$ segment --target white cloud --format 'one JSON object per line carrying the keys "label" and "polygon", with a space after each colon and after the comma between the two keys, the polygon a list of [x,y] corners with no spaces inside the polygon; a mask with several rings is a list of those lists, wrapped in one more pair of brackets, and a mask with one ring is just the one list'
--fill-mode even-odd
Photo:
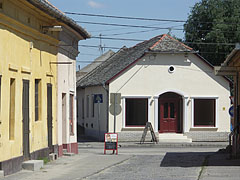
{"label": "white cloud", "polygon": [[92,1],[88,1],[88,5],[93,8],[102,8],[103,6],[103,4],[97,2],[90,0]]}

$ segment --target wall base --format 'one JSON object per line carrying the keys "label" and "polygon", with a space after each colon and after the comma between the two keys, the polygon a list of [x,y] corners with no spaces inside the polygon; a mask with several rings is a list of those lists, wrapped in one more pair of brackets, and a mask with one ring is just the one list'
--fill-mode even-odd
{"label": "wall base", "polygon": [[22,170],[22,168],[23,156],[19,156],[21,157],[18,157],[8,160],[1,162],[0,163],[1,170],[5,171],[4,172],[4,176],[12,174],[17,172],[21,170]]}
{"label": "wall base", "polygon": [[[0,163],[0,170],[3,170],[4,172],[4,176],[12,174],[17,172],[21,170],[22,170],[22,164],[24,160],[23,161],[23,156],[18,157],[14,158],[1,162]],[[30,153],[30,159],[35,160],[45,157],[49,157],[49,148],[46,148]]]}
{"label": "wall base", "polygon": [[58,157],[64,156],[63,155],[63,145],[59,145],[58,148]]}
{"label": "wall base", "polygon": [[64,149],[68,150],[66,151],[70,153],[78,154],[78,143],[77,142],[75,143],[67,144],[63,144],[63,149]]}

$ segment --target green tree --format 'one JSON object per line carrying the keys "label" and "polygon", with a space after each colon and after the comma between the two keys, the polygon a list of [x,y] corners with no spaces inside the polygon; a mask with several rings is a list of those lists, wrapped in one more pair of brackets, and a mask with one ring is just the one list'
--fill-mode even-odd
{"label": "green tree", "polygon": [[187,21],[184,26],[186,44],[193,48],[197,51],[207,60],[214,65],[220,65],[235,46],[235,44],[240,42],[240,0],[201,0],[200,2],[196,3],[192,9]]}

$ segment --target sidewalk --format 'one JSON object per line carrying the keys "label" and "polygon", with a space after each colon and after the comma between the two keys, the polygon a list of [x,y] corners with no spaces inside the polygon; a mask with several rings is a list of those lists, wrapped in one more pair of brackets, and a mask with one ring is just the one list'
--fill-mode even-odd
{"label": "sidewalk", "polygon": [[[118,142],[118,147],[132,148],[151,147],[163,148],[178,147],[210,147],[225,148],[228,146],[228,142],[201,142],[183,143],[168,143],[162,142],[160,143],[146,142],[142,144],[141,144],[138,142]],[[78,143],[78,147],[81,148],[103,148],[104,146],[104,142],[84,141]]]}
{"label": "sidewalk", "polygon": [[45,165],[43,169],[34,172],[23,170],[15,174],[0,179],[4,180],[71,180],[90,179],[94,179],[100,175],[104,178],[108,177],[111,179],[121,178],[121,175],[128,172],[129,176],[132,172],[136,172],[139,177],[142,172],[138,172],[138,168],[142,168],[144,158],[149,161],[148,167],[154,161],[156,161],[153,167],[155,170],[155,175],[159,175],[166,179],[172,178],[173,175],[180,178],[188,174],[192,175],[191,180],[212,180],[219,179],[238,180],[240,176],[240,159],[234,160],[228,160],[229,155],[223,151],[215,152],[219,149],[225,148],[228,142],[209,143],[205,142],[191,143],[179,143],[172,144],[164,143],[154,144],[149,142],[144,144],[142,144],[131,142],[119,142],[119,155],[112,155],[110,151],[105,156],[103,153],[104,142],[94,142],[84,141],[78,143],[79,149],[79,154],[71,157],[62,157]]}

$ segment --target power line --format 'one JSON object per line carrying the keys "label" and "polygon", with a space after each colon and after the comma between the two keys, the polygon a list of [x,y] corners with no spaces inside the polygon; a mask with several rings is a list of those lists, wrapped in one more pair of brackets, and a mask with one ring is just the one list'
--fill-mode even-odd
{"label": "power line", "polygon": [[96,14],[82,13],[66,12],[64,13],[66,14],[75,15],[88,16],[97,17],[112,18],[122,19],[135,20],[151,21],[171,22],[187,22],[184,20],[175,20],[165,19],[149,18],[136,17],[122,16],[106,15]]}
{"label": "power line", "polygon": [[[220,53],[212,52],[196,52],[199,54],[229,54],[229,52],[218,52]],[[92,45],[83,45],[83,47],[88,47],[99,48],[99,46],[95,45],[96,46]],[[118,49],[118,50],[122,48],[114,47],[104,47],[108,49],[115,48],[113,49]],[[100,62],[102,61],[97,61]],[[98,56],[97,54],[96,56]]]}
{"label": "power line", "polygon": [[[117,31],[121,30],[130,29],[126,27],[124,28],[115,28],[109,29],[95,30],[91,31],[93,30],[88,31],[92,33],[95,32],[99,32],[97,33],[101,32],[112,31]],[[153,23],[155,24],[149,24],[145,26],[152,26],[161,25],[170,24],[168,23],[159,23],[161,24],[157,23]],[[179,25],[177,26],[181,26],[183,25]]]}
{"label": "power line", "polygon": [[75,22],[87,24],[98,25],[112,26],[125,27],[140,28],[153,29],[155,28],[169,30],[169,29],[174,30],[182,30],[182,31],[185,29],[181,28],[182,29],[178,28],[162,27],[151,26],[135,25],[122,24],[110,23],[101,23],[97,22],[81,21],[77,21]]}
{"label": "power line", "polygon": [[[95,48],[99,48],[99,46],[95,45],[79,45],[77,46],[84,47],[88,47]],[[107,47],[104,46],[104,48],[111,49],[119,49],[121,48],[113,47],[109,47],[105,46]]]}
{"label": "power line", "polygon": [[[182,43],[189,44],[195,44],[210,45],[227,45],[232,46],[236,44],[234,43],[222,43],[218,42],[220,43],[216,42],[217,43],[213,42],[215,43],[207,42],[184,42]],[[139,39],[124,38],[120,38],[106,37],[101,37],[103,39],[110,40],[116,40],[131,41],[137,41],[142,42],[140,41],[145,41],[147,40]],[[101,38],[97,36],[92,36],[94,37],[90,37],[93,38],[97,39]]]}
{"label": "power line", "polygon": [[99,56],[97,54],[93,54],[85,53],[80,53],[79,55],[94,56]]}
{"label": "power line", "polygon": [[[133,25],[125,24],[109,23],[94,22],[86,21],[77,21],[75,22],[86,24],[98,25],[109,26],[124,27],[139,28],[152,29],[156,29],[169,30],[173,31],[171,30],[180,31],[184,31],[184,28],[180,28],[164,27],[149,26],[143,25]],[[227,33],[233,32],[237,32],[235,31],[224,31],[220,29],[214,29],[217,30],[220,32]],[[209,32],[212,30],[206,30],[200,29],[198,31],[205,32]]]}
{"label": "power line", "polygon": [[[124,35],[135,34],[139,33],[150,32],[160,30],[159,28],[155,28],[151,30],[136,31],[122,33],[108,34],[107,35],[105,34],[101,35],[104,36],[113,36]],[[177,26],[173,26],[168,29],[170,29],[174,27],[183,26],[181,25],[175,25]]]}
{"label": "power line", "polygon": [[[111,18],[122,19],[133,20],[150,21],[168,22],[182,23],[186,23],[188,21],[184,20],[168,19],[151,18],[139,17],[123,16],[108,15],[98,14],[83,13],[69,12],[65,12],[65,14],[74,15],[85,16],[96,17]],[[193,21],[196,23],[213,24],[230,24],[234,25],[239,23],[227,22],[209,22]]]}

